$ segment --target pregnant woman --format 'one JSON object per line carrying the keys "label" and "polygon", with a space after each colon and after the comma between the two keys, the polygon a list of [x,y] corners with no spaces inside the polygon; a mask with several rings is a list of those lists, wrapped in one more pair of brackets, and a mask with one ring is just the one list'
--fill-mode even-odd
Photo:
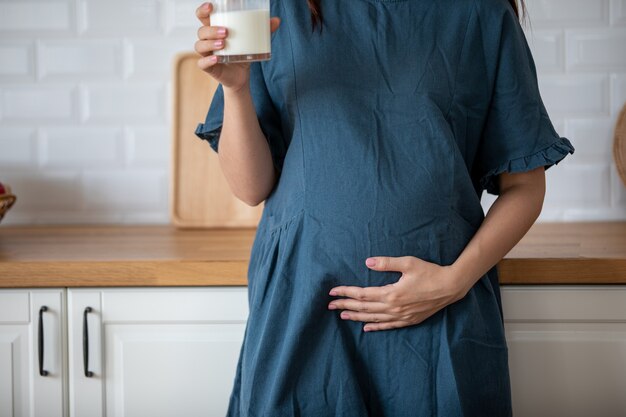
{"label": "pregnant woman", "polygon": [[[540,97],[534,62],[519,21],[518,4],[510,0],[271,0],[271,60],[244,64],[217,64],[212,53],[228,44],[228,28],[211,26],[212,4],[202,4],[196,14],[202,23],[196,48],[200,67],[219,82],[205,121],[195,132],[218,153],[221,168],[235,196],[251,206],[266,202],[250,255],[248,275],[249,314],[228,410],[229,417],[402,417],[511,416],[511,399],[506,346],[496,265],[523,236],[541,213],[545,190],[545,170],[575,151],[570,141],[556,133]],[[499,196],[485,216],[479,200],[484,191]]]}

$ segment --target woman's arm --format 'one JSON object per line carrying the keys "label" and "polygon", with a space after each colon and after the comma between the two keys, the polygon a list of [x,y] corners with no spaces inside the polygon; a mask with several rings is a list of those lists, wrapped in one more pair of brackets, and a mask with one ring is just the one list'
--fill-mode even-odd
{"label": "woman's arm", "polygon": [[522,173],[510,174],[505,172],[499,175],[500,187],[500,195],[492,205],[479,229],[458,258],[451,266],[460,284],[461,296],[465,295],[469,290],[488,270],[499,262],[521,239],[529,230],[541,213],[545,194],[545,170],[543,166],[533,170]]}
{"label": "woman's arm", "polygon": [[247,85],[238,90],[232,90],[224,87],[224,117],[218,155],[222,171],[234,195],[250,206],[256,206],[267,198],[274,186],[277,179],[277,174],[274,167],[268,143],[260,128],[248,84]]}
{"label": "woman's arm", "polygon": [[[210,17],[214,6],[206,1],[196,11],[196,15],[202,25],[198,31],[198,40],[195,45],[195,49],[201,57],[198,61],[198,66],[222,85],[224,96],[224,107],[222,129],[220,133],[218,157],[221,169],[234,195],[247,204],[256,206],[266,199],[275,185],[278,176],[273,165],[269,144],[260,127],[252,98],[250,87],[250,63],[217,64],[213,51],[222,49],[228,36],[228,28],[211,26]],[[272,33],[277,30],[280,24],[280,19],[273,16],[270,20],[270,29]]]}

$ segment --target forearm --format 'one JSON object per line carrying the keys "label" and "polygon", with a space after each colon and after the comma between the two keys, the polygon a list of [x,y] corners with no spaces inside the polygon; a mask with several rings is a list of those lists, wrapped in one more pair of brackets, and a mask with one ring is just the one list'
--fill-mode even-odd
{"label": "forearm", "polygon": [[224,88],[224,116],[218,152],[221,169],[234,195],[241,200],[250,205],[255,206],[262,202],[270,193],[276,181],[276,175],[268,143],[259,125],[249,87],[249,85],[237,91]]}
{"label": "forearm", "polygon": [[490,269],[500,261],[521,239],[535,222],[541,212],[544,196],[544,189],[528,183],[513,186],[501,193],[489,210],[482,224],[464,250],[451,267],[461,286],[463,295]]}

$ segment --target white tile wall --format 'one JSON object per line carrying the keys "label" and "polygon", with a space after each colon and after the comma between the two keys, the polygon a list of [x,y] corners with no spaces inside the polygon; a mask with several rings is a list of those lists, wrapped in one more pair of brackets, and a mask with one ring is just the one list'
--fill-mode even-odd
{"label": "white tile wall", "polygon": [[73,85],[43,85],[14,83],[13,85],[0,86],[0,114],[3,125],[15,123],[26,126],[43,123],[53,120],[71,123],[76,121],[76,91]]}
{"label": "white tile wall", "polygon": [[169,133],[161,128],[157,127],[147,127],[133,127],[126,130],[127,137],[126,144],[126,165],[134,167],[148,167],[161,168],[166,167],[169,163],[169,152],[170,140]]}
{"label": "white tile wall", "polygon": [[[170,139],[169,82],[174,54],[193,49],[198,23],[193,12],[202,0],[53,0],[43,1],[1,0],[0,5],[0,180],[11,184],[20,199],[2,223],[168,223]],[[525,29],[537,66],[542,94],[557,131],[574,142],[577,152],[547,171],[547,198],[539,221],[626,219],[626,189],[619,180],[612,156],[613,130],[618,112],[626,101],[626,0],[527,0],[529,16]],[[496,197],[483,194],[483,206],[487,211]]]}
{"label": "white tile wall", "polygon": [[82,191],[84,195],[84,205],[86,209],[93,209],[106,211],[147,210],[167,207],[159,207],[165,199],[167,190],[166,170],[162,168],[157,170],[134,170],[130,171],[116,170],[98,171],[93,169],[82,176]]}
{"label": "white tile wall", "polygon": [[580,155],[584,155],[584,161],[589,164],[593,164],[600,165],[605,164],[612,159],[613,139],[613,135],[615,124],[613,118],[605,117],[607,118],[571,119],[567,120],[567,127],[563,130],[557,130],[572,141],[576,149],[576,153],[567,157],[570,158],[580,160]]}
{"label": "white tile wall", "polygon": [[611,110],[614,115],[617,115],[622,107],[626,101],[626,70],[622,73],[613,74],[611,80],[611,89],[612,95],[611,106]]}
{"label": "white tile wall", "polygon": [[527,0],[527,6],[531,23],[536,27],[547,28],[562,27],[566,28],[573,27],[602,26],[608,22],[609,18],[609,8],[610,0]]}
{"label": "white tile wall", "polygon": [[157,121],[161,124],[166,116],[165,87],[163,83],[151,83],[138,82],[134,83],[113,84],[101,83],[84,85],[82,89],[82,119],[87,122],[98,121],[107,121],[111,123],[120,122],[132,123],[137,122],[148,122]]}
{"label": "white tile wall", "polygon": [[0,41],[0,75],[4,80],[13,79],[18,77],[25,78],[31,78],[34,74],[34,43],[27,41],[8,41]]}
{"label": "white tile wall", "polygon": [[91,169],[102,168],[119,168],[123,167],[122,148],[122,129],[107,127],[79,127],[53,127],[40,130],[39,162],[43,168],[66,168],[71,167],[79,168],[87,166]]}
{"label": "white tile wall", "polygon": [[[559,205],[566,206],[575,206],[579,208],[591,208],[595,209],[606,206],[610,203],[609,184],[609,171],[608,166],[601,164],[575,164],[570,161],[564,160],[559,164],[554,166],[546,171],[546,184],[550,191],[546,194],[545,204],[549,206],[554,206]],[[573,183],[580,186],[572,186]]]}
{"label": "white tile wall", "polygon": [[179,39],[162,39],[157,42],[152,38],[141,37],[136,37],[126,40],[124,47],[124,52],[126,67],[125,73],[128,78],[134,80],[142,80],[151,79],[162,80],[163,74],[169,72],[172,64],[171,60],[177,53],[194,47],[189,45],[189,40],[190,37]]}
{"label": "white tile wall", "polygon": [[91,39],[89,40],[69,41],[63,40],[41,41],[38,45],[37,61],[39,65],[39,79],[45,79],[65,76],[68,79],[74,79],[78,76],[82,78],[94,76],[113,78],[119,78],[122,74],[122,41],[98,40]]}
{"label": "white tile wall", "polygon": [[3,182],[10,184],[14,192],[18,195],[19,203],[22,208],[15,211],[21,215],[16,217],[23,220],[31,218],[33,223],[38,223],[40,214],[49,210],[67,210],[72,211],[82,209],[84,200],[82,191],[80,170],[76,169],[71,170],[65,169],[46,170],[42,169],[27,171],[9,170],[2,172]]}
{"label": "white tile wall", "polygon": [[35,32],[40,33],[43,31],[71,31],[74,26],[72,9],[74,8],[73,2],[63,1],[36,2],[34,1],[4,1],[0,3],[0,32],[6,33],[13,32]]}
{"label": "white tile wall", "polygon": [[115,0],[100,1],[94,0],[82,1],[78,0],[79,31],[84,34],[109,36],[115,33],[122,33],[126,35],[138,33],[160,33],[163,26],[162,17],[162,2],[157,0],[136,0],[132,1],[124,0],[119,1]]}
{"label": "white tile wall", "polygon": [[611,4],[611,22],[616,25],[626,25],[626,0],[614,0]]}
{"label": "white tile wall", "polygon": [[0,127],[0,166],[14,169],[19,168],[28,169],[36,164],[35,147],[35,129],[18,127],[17,128],[5,127]]}
{"label": "white tile wall", "polygon": [[608,115],[609,107],[610,84],[608,75],[584,74],[551,74],[542,76],[539,80],[541,95],[551,117],[586,116],[601,116]]}
{"label": "white tile wall", "polygon": [[194,36],[199,25],[195,15],[195,11],[199,4],[198,2],[191,0],[178,0],[169,3],[165,20],[168,33],[174,33],[183,34],[189,36]]}
{"label": "white tile wall", "polygon": [[533,57],[538,67],[540,67],[542,74],[557,72],[558,73],[562,72],[564,65],[564,33],[559,30],[543,30],[545,31],[527,33],[528,42],[533,45]]}
{"label": "white tile wall", "polygon": [[581,70],[585,69],[596,70],[610,70],[617,71],[626,68],[626,28],[620,29],[613,28],[604,30],[594,29],[583,30],[567,33],[567,67],[571,70]]}

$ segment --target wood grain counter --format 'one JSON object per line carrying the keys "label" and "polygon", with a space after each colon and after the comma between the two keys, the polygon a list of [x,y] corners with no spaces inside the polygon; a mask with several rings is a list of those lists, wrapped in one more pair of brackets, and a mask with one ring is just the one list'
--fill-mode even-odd
{"label": "wood grain counter", "polygon": [[[249,256],[256,229],[178,230],[172,226],[0,226],[0,288],[23,287],[72,287],[248,285],[246,276]],[[522,240],[498,265],[501,284],[626,284],[626,222],[570,222],[566,223],[536,223]]]}

